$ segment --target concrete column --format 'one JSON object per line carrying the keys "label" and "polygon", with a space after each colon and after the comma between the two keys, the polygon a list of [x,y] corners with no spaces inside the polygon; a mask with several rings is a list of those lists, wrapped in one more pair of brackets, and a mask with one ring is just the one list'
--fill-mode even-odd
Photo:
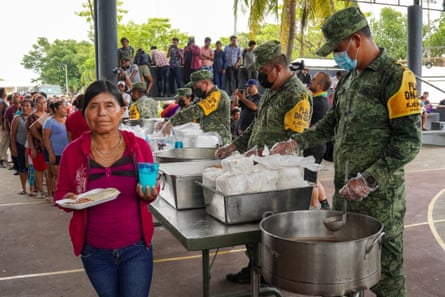
{"label": "concrete column", "polygon": [[96,64],[96,69],[97,79],[108,80],[114,81],[115,77],[112,71],[114,67],[118,66],[117,47],[117,23],[116,0],[95,0],[95,26]]}
{"label": "concrete column", "polygon": [[[422,7],[419,5],[408,6],[408,66],[414,73],[416,75],[420,77],[422,76],[422,61],[423,57],[422,48]],[[417,79],[417,92],[419,96],[421,93],[421,82]]]}

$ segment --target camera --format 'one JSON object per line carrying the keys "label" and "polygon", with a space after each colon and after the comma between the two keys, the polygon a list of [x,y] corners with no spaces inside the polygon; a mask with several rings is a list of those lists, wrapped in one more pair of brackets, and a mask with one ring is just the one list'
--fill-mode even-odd
{"label": "camera", "polygon": [[300,71],[304,69],[304,60],[299,61],[301,62],[292,62],[289,66],[290,70],[295,71]]}
{"label": "camera", "polygon": [[116,68],[113,68],[112,72],[115,74],[119,74],[123,71],[118,67],[114,67]]}

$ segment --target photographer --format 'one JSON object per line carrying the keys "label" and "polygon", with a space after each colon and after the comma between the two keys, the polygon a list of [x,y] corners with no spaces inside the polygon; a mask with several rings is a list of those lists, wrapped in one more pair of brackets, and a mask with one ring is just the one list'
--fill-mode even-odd
{"label": "photographer", "polygon": [[239,106],[241,108],[240,125],[239,123],[240,133],[241,133],[247,129],[253,120],[255,116],[258,106],[261,95],[258,91],[258,85],[257,80],[253,79],[249,79],[246,84],[244,89],[239,89],[235,90],[233,103],[231,107],[235,107]]}
{"label": "photographer", "polygon": [[134,83],[142,82],[141,79],[138,65],[132,63],[130,57],[125,57],[121,59],[121,63],[120,67],[117,67],[112,71],[117,74],[118,81],[125,81],[126,84],[129,89],[131,89]]}

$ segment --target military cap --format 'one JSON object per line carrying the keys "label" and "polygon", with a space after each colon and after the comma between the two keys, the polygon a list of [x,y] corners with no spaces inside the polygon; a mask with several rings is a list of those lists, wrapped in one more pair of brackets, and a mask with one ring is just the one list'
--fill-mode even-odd
{"label": "military cap", "polygon": [[190,88],[178,88],[175,97],[176,98],[184,97],[185,96],[190,97],[192,94],[192,89]]}
{"label": "military cap", "polygon": [[188,88],[190,87],[193,87],[198,81],[206,79],[212,79],[212,73],[208,70],[199,70],[195,72],[193,72],[190,76],[190,82],[189,82],[184,86]]}
{"label": "military cap", "polygon": [[137,90],[141,90],[145,91],[146,89],[146,84],[142,82],[136,82],[138,83],[134,83],[132,86],[131,92],[132,91]]}
{"label": "military cap", "polygon": [[349,7],[348,8],[338,11],[329,17],[326,21],[322,26],[322,31],[326,40],[325,44],[320,48],[315,53],[320,56],[325,56],[332,52],[339,44],[342,40],[346,38],[359,31],[368,25],[368,23],[365,17],[358,7]]}
{"label": "military cap", "polygon": [[277,40],[270,40],[272,41],[267,41],[256,47],[253,52],[256,58],[255,63],[251,64],[248,68],[250,69],[248,70],[257,70],[270,61],[279,56],[283,55],[281,48],[280,42]]}

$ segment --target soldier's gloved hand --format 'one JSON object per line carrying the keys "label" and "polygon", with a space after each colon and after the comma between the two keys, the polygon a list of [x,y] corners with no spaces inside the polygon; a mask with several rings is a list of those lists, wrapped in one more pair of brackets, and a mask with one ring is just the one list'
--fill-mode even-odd
{"label": "soldier's gloved hand", "polygon": [[280,154],[282,155],[293,154],[297,151],[298,147],[297,141],[290,139],[286,141],[279,142],[273,145],[271,150],[270,153],[271,154]]}
{"label": "soldier's gloved hand", "polygon": [[231,155],[231,153],[237,149],[236,145],[232,144],[228,144],[230,145],[226,145],[218,149],[215,153],[215,157],[218,158],[222,159],[227,157]]}
{"label": "soldier's gloved hand", "polygon": [[377,189],[377,185],[372,186],[368,184],[366,180],[362,174],[358,173],[356,177],[350,179],[347,184],[342,187],[339,192],[341,195],[345,196],[347,200],[352,201],[360,201],[367,197],[371,193]]}

